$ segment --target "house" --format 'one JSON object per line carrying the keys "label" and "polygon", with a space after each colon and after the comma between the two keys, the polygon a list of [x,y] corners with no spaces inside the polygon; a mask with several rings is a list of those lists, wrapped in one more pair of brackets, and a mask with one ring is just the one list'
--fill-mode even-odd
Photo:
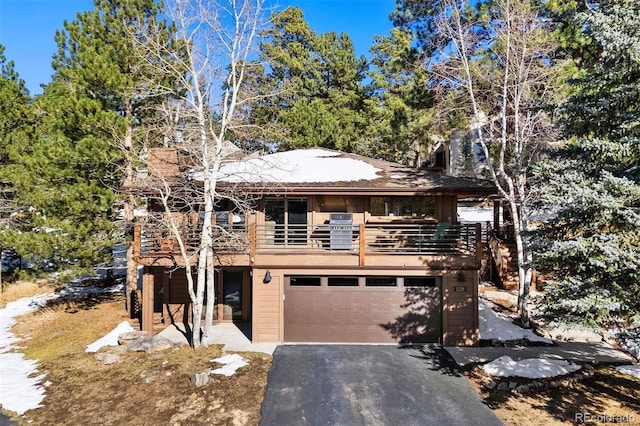
{"label": "house", "polygon": [[[223,163],[218,182],[218,192],[222,194],[214,218],[224,237],[216,241],[215,320],[249,323],[253,342],[438,342],[448,345],[475,345],[478,340],[478,273],[482,252],[480,224],[457,224],[457,200],[464,197],[486,197],[495,193],[495,188],[486,182],[457,177],[331,150],[315,148],[249,157]],[[191,321],[184,264],[177,247],[158,225],[150,222],[137,226],[135,234],[135,261],[143,267],[143,328],[151,328],[151,310],[167,321]],[[149,156],[155,174],[171,177],[177,186],[180,174],[189,173],[188,185],[196,185],[200,176],[187,168],[174,149],[160,149]],[[184,216],[183,232],[192,232],[201,220],[198,214],[176,211]],[[150,213],[165,214],[148,192]],[[252,204],[251,210],[239,209],[237,193]],[[199,242],[193,241],[188,249],[194,251]]]}

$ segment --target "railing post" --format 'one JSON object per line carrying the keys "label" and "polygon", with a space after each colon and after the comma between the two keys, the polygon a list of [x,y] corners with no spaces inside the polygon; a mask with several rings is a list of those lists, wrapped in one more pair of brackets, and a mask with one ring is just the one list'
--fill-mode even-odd
{"label": "railing post", "polygon": [[256,231],[256,224],[252,223],[253,224],[249,224],[249,230],[248,228],[249,236],[249,247],[250,261],[251,263],[255,262],[256,248],[256,242],[257,238]]}
{"label": "railing post", "polygon": [[135,225],[134,223],[133,242],[133,258],[135,262],[139,262],[138,261],[140,257],[141,247],[141,225],[137,222]]}
{"label": "railing post", "polygon": [[480,223],[475,223],[475,237],[476,261],[476,265],[479,269],[481,267],[483,254],[482,239],[482,228]]}
{"label": "railing post", "polygon": [[359,226],[359,266],[361,267],[365,266],[365,225],[366,224],[362,223]]}

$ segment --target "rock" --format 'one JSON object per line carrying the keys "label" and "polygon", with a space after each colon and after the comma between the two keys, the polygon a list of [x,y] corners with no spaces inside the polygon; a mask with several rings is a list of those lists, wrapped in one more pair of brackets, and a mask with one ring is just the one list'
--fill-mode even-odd
{"label": "rock", "polygon": [[127,348],[127,351],[132,352],[143,352],[150,353],[162,351],[173,348],[175,343],[163,337],[157,336],[152,337],[148,337],[143,336],[131,342]]}
{"label": "rock", "polygon": [[106,352],[100,352],[96,354],[96,359],[102,363],[104,365],[110,365],[119,362],[121,358],[120,355],[114,353]]}
{"label": "rock", "polygon": [[508,389],[508,384],[506,382],[502,382],[497,385],[497,390],[499,391],[503,391]]}
{"label": "rock", "polygon": [[528,392],[530,388],[525,384],[524,384],[517,386],[515,389],[516,392],[520,393],[524,393]]}
{"label": "rock", "polygon": [[190,380],[196,387],[200,387],[205,385],[208,383],[209,379],[209,372],[207,371],[203,371],[205,372],[196,373],[191,376]]}
{"label": "rock", "polygon": [[518,385],[518,383],[516,382],[509,382],[509,386],[508,384],[509,389],[515,389]]}
{"label": "rock", "polygon": [[130,343],[132,341],[139,339],[140,337],[144,337],[148,336],[148,332],[146,331],[133,331],[124,333],[118,335],[118,343],[121,345],[126,345]]}
{"label": "rock", "polygon": [[497,385],[496,381],[490,380],[483,383],[484,387],[488,389],[494,389]]}
{"label": "rock", "polygon": [[108,353],[121,355],[125,353],[126,353],[126,347],[124,346],[104,346],[98,350],[97,353]]}
{"label": "rock", "polygon": [[145,384],[147,384],[151,383],[156,380],[155,376],[151,375],[146,377],[143,380]]}

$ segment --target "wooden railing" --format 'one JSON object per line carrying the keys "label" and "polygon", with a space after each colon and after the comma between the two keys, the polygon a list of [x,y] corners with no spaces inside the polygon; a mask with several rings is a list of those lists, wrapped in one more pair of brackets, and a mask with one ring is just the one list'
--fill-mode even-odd
{"label": "wooden railing", "polygon": [[[214,246],[218,252],[238,253],[251,251],[262,252],[294,252],[298,254],[318,252],[416,255],[454,253],[476,254],[480,246],[479,224],[424,223],[420,224],[400,223],[369,223],[358,225],[334,225],[330,224],[308,225],[282,225],[274,224],[239,226],[232,229],[216,229],[214,237]],[[145,229],[139,233],[140,256],[150,256],[180,253],[178,241],[165,232],[151,229]],[[199,233],[194,230],[185,229],[183,233],[183,242],[187,251],[195,251],[199,246]]]}
{"label": "wooden railing", "polygon": [[[177,238],[166,230],[163,230],[146,227],[139,232],[139,239],[140,255],[147,256],[176,254],[180,254],[180,243]],[[230,230],[221,228],[215,228],[213,238],[215,250],[226,252],[242,252],[246,251],[249,245],[249,235],[245,226],[239,226]],[[197,229],[181,228],[181,237],[183,246],[188,253],[196,251],[199,247],[200,243],[200,233]]]}

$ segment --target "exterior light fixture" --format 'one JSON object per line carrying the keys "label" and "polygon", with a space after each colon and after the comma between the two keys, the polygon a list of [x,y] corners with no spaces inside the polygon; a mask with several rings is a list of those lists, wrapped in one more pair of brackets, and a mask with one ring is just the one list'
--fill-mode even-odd
{"label": "exterior light fixture", "polygon": [[459,272],[457,275],[457,281],[460,282],[465,282],[465,276],[463,272]]}
{"label": "exterior light fixture", "polygon": [[266,284],[270,283],[272,279],[270,271],[267,268],[267,270],[264,277],[263,282],[265,284]]}

